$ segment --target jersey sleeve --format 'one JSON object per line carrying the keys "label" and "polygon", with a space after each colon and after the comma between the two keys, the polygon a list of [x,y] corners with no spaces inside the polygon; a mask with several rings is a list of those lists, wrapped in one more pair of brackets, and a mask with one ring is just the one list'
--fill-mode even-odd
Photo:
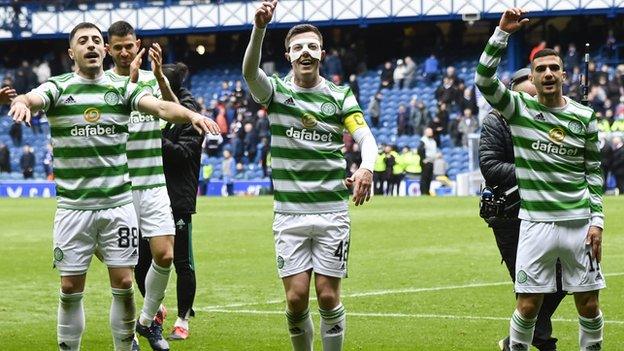
{"label": "jersey sleeve", "polygon": [[500,63],[502,55],[507,46],[507,42],[509,34],[497,27],[494,33],[489,39],[484,51],[480,57],[475,76],[475,83],[477,87],[489,104],[503,115],[507,119],[512,119],[519,109],[519,94],[507,88],[499,79],[496,75],[497,68]]}
{"label": "jersey sleeve", "polygon": [[142,97],[149,95],[154,95],[154,89],[149,85],[141,82],[137,83],[131,83],[128,78],[128,82],[126,85],[125,93],[123,96],[125,105],[130,108],[134,111],[138,110],[138,103]]}
{"label": "jersey sleeve", "polygon": [[44,107],[42,110],[46,112],[55,105],[57,101],[60,96],[60,90],[57,84],[52,81],[47,81],[31,91],[33,93],[39,96],[44,102]]}
{"label": "jersey sleeve", "polygon": [[341,113],[343,124],[344,122],[346,126],[346,118],[355,113],[364,114],[360,107],[355,96],[350,88],[348,88],[345,94],[345,96],[342,104]]}
{"label": "jersey sleeve", "polygon": [[601,158],[598,134],[597,125],[597,120],[595,114],[592,114],[587,130],[585,145],[585,176],[588,184],[591,216],[591,224],[602,228],[604,220],[603,207],[603,176],[601,166]]}

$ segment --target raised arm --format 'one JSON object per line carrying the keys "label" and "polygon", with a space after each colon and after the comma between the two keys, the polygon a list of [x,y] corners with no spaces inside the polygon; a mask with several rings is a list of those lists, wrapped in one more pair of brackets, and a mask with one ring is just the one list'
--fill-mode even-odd
{"label": "raised arm", "polygon": [[163,100],[170,101],[175,103],[179,103],[178,99],[173,92],[169,83],[163,72],[162,67],[162,49],[158,43],[153,43],[149,51],[149,54],[151,61],[152,70],[154,74],[158,84],[161,94]]}
{"label": "raised arm", "polygon": [[137,110],[143,113],[149,114],[165,120],[169,122],[179,124],[192,122],[194,128],[201,134],[206,133],[219,134],[219,127],[214,121],[175,103],[161,100],[151,95],[143,95],[137,103]]}
{"label": "raised arm", "polygon": [[263,38],[265,34],[267,24],[271,21],[274,10],[277,4],[277,0],[269,2],[264,2],[256,11],[255,18],[250,40],[244,55],[242,68],[243,76],[249,88],[251,94],[255,101],[262,104],[268,103],[271,97],[273,89],[271,84],[265,72],[259,68]]}
{"label": "raised arm", "polygon": [[476,70],[475,83],[477,87],[491,106],[498,110],[506,119],[511,119],[516,111],[517,105],[514,95],[517,94],[510,90],[500,81],[496,75],[496,71],[500,62],[502,54],[507,46],[507,42],[510,35],[518,30],[529,21],[527,18],[521,19],[525,12],[519,8],[513,8],[505,11],[494,33],[490,38],[481,56]]}

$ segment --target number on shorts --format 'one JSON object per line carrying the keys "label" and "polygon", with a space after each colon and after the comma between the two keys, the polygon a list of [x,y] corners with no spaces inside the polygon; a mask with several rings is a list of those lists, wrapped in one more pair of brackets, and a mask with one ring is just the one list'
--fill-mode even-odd
{"label": "number on shorts", "polygon": [[122,248],[127,248],[131,246],[137,248],[138,230],[137,228],[120,227],[118,233],[118,246]]}
{"label": "number on shorts", "polygon": [[595,270],[600,270],[599,264],[596,260],[596,269],[595,269],[593,265],[592,260],[591,252],[588,251],[586,254],[588,256],[589,260],[589,272],[594,272]]}
{"label": "number on shorts", "polygon": [[347,241],[340,241],[338,246],[336,250],[334,252],[334,257],[338,257],[338,260],[341,261],[346,262],[348,257],[348,252],[349,242]]}

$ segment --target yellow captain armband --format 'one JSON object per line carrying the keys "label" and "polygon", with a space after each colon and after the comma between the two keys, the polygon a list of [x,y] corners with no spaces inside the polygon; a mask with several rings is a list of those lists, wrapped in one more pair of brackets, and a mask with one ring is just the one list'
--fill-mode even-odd
{"label": "yellow captain armband", "polygon": [[361,128],[366,127],[367,127],[367,124],[362,113],[358,112],[356,112],[347,116],[344,120],[344,127],[347,129],[349,133],[353,135],[355,131]]}

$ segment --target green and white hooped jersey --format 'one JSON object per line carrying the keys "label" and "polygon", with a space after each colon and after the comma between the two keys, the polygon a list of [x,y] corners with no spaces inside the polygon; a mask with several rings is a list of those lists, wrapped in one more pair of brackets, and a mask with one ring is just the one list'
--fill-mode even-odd
{"label": "green and white hooped jersey", "polygon": [[592,224],[602,225],[603,211],[602,207],[603,179],[600,166],[601,160],[598,137],[597,121],[593,110],[566,97],[566,106],[559,108],[549,108],[539,103],[537,99],[525,93],[520,93],[509,90],[495,75],[497,67],[507,43],[508,34],[497,28],[495,33],[490,39],[480,59],[477,70],[475,83],[489,103],[509,120],[514,147],[516,174],[520,191],[521,203],[519,218],[534,221],[557,221],[592,218]]}
{"label": "green and white hooped jersey", "polygon": [[[128,126],[129,132],[127,147],[128,166],[133,190],[140,190],[164,186],[166,185],[163,168],[162,155],[162,146],[160,120],[156,117],[133,110],[130,115],[130,121]],[[161,98],[161,92],[158,84],[153,72],[144,70],[139,70],[139,76],[138,83],[151,91],[152,95]],[[128,78],[115,74],[111,69],[109,72],[114,75],[123,79]]]}
{"label": "green and white hooped jersey", "polygon": [[348,209],[349,192],[344,183],[346,163],[342,152],[343,142],[344,118],[353,113],[362,111],[349,87],[339,87],[324,79],[316,87],[307,89],[296,86],[291,80],[285,81],[274,75],[270,79],[273,89],[269,102],[261,102],[268,106],[271,129],[271,156],[272,176],[274,187],[274,211],[281,213],[322,213],[344,211]]}
{"label": "green and white hooped jersey", "polygon": [[106,72],[96,79],[89,80],[73,72],[53,77],[32,91],[43,99],[44,106],[50,125],[54,159],[53,163],[59,208],[78,210],[94,210],[118,207],[132,202],[131,186],[126,155],[126,145],[128,137],[128,124],[130,112],[137,108],[138,100],[151,92],[138,84],[130,83],[128,78],[121,79]]}

